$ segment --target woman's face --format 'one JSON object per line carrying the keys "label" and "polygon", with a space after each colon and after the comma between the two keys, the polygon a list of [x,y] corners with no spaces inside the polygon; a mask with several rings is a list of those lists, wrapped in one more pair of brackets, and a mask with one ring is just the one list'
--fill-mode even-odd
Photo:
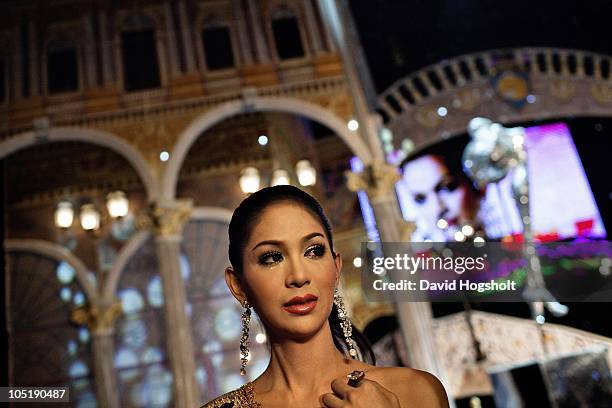
{"label": "woman's face", "polygon": [[230,270],[226,277],[234,295],[240,300],[246,298],[253,306],[266,327],[271,338],[285,338],[302,339],[310,337],[319,331],[326,322],[332,307],[334,289],[338,281],[341,264],[340,256],[333,256],[323,227],[317,217],[300,205],[292,202],[282,202],[272,204],[266,208],[255,223],[243,252],[243,267],[242,276],[238,279]]}
{"label": "woman's face", "polygon": [[467,189],[458,182],[454,176],[450,174],[446,166],[435,157],[430,155],[426,155],[407,163],[403,170],[405,183],[411,194],[412,199],[419,211],[419,215],[430,225],[435,226],[438,219],[444,219],[450,224],[458,223],[464,209],[463,206]]}

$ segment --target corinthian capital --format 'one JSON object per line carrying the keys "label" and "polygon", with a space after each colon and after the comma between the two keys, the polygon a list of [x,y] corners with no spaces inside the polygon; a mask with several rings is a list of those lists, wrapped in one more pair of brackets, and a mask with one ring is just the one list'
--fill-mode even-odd
{"label": "corinthian capital", "polygon": [[71,320],[78,325],[87,325],[89,329],[92,333],[101,332],[112,329],[115,321],[122,311],[121,304],[116,301],[112,303],[104,305],[86,305],[73,310],[71,313]]}
{"label": "corinthian capital", "polygon": [[185,222],[189,219],[193,205],[191,199],[181,199],[173,201],[156,203],[149,208],[147,220],[155,235],[159,237],[163,237],[180,236]]}
{"label": "corinthian capital", "polygon": [[366,166],[362,173],[347,172],[347,184],[349,189],[354,192],[362,190],[366,191],[371,200],[376,200],[386,198],[393,192],[395,184],[400,178],[397,167],[380,160],[376,160]]}

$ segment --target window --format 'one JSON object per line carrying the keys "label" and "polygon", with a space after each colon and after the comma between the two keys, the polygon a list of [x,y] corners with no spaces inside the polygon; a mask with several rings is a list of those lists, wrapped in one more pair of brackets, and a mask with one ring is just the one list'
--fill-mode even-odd
{"label": "window", "polygon": [[77,51],[73,43],[66,41],[55,41],[50,43],[47,48],[47,89],[50,94],[65,92],[77,91],[79,87],[78,74]]}
{"label": "window", "polygon": [[126,18],[123,24],[123,31],[121,35],[121,48],[123,64],[124,82],[124,86],[125,90],[130,91],[140,90],[159,87],[161,83],[158,62],[158,58],[156,46],[154,24],[152,20],[145,16],[139,15],[134,15]]}
{"label": "window", "polygon": [[74,407],[96,407],[96,397],[93,361],[91,350],[91,334],[86,326],[75,326],[70,317],[73,310],[86,304],[87,300],[84,289],[78,281],[74,267],[66,262],[61,262],[33,252],[10,252],[7,256],[7,270],[10,274],[9,302],[7,326],[10,357],[8,361],[10,376],[10,385],[15,386],[33,387],[43,385],[47,387],[70,387],[70,400]]}
{"label": "window", "polygon": [[294,58],[298,58],[304,56],[304,52],[299,29],[298,20],[294,14],[288,9],[280,9],[275,14],[272,20],[272,28],[278,57],[282,60]]}
{"label": "window", "polygon": [[116,323],[114,364],[120,395],[120,406],[128,408],[147,407],[163,408],[172,406],[173,402],[172,383],[173,379],[167,353],[166,328],[163,310],[164,298],[155,243],[150,237],[131,257],[124,268],[119,282],[117,295],[121,302],[123,312]]}
{"label": "window", "polygon": [[228,222],[208,219],[193,219],[186,224],[181,245],[181,274],[185,283],[186,299],[186,309],[190,318],[196,365],[196,376],[201,400],[205,401],[243,385],[246,380],[254,380],[264,371],[268,364],[270,357],[265,340],[265,331],[257,315],[253,314],[250,325],[250,347],[251,359],[247,367],[247,378],[240,376],[239,342],[242,333],[241,314],[243,310],[233,297],[227,286],[222,271],[229,264],[228,253],[229,242],[227,234]]}
{"label": "window", "polygon": [[212,26],[203,29],[202,34],[202,39],[206,64],[208,70],[216,70],[234,67],[234,60],[230,33],[228,27],[224,26]]}

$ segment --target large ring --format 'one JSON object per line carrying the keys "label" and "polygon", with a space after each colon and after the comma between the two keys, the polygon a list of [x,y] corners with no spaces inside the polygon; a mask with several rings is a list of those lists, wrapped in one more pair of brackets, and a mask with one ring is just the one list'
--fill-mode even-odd
{"label": "large ring", "polygon": [[348,385],[352,387],[357,387],[361,381],[365,376],[365,372],[363,371],[356,370],[347,375],[348,381]]}

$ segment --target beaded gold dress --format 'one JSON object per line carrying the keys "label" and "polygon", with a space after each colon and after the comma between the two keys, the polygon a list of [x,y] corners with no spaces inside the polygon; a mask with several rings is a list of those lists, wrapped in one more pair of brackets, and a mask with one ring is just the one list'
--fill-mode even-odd
{"label": "beaded gold dress", "polygon": [[247,382],[246,384],[237,389],[224,394],[205,404],[202,408],[262,408],[261,404],[255,401],[255,393],[251,382]]}

